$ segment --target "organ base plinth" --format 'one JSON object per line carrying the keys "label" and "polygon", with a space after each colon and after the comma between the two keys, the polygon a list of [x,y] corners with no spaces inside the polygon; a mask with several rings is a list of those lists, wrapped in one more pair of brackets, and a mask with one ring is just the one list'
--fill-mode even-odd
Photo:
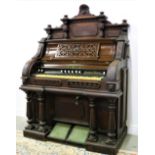
{"label": "organ base plinth", "polygon": [[[117,139],[110,139],[107,137],[102,136],[104,135],[98,135],[98,137],[99,137],[97,142],[93,142],[87,141],[86,144],[86,148],[88,151],[92,151],[102,153],[104,152],[104,154],[112,155],[116,155],[120,146],[122,143],[122,142],[124,139],[127,133],[127,129],[125,129],[121,136],[116,140]],[[108,141],[109,141],[109,143],[105,143]]]}
{"label": "organ base plinth", "polygon": [[48,133],[48,131],[44,132],[40,132],[36,130],[33,130],[25,129],[23,133],[25,137],[34,138],[35,139],[42,140],[46,140],[46,137]]}
{"label": "organ base plinth", "polygon": [[50,132],[49,131],[49,130],[45,132],[40,132],[35,130],[31,130],[25,129],[24,132],[24,136],[27,137],[41,140],[46,141],[53,141],[73,146],[77,146],[82,147],[89,151],[92,151],[100,153],[104,153],[110,155],[116,155],[121,144],[127,133],[127,128],[125,128],[122,135],[117,139],[110,139],[108,136],[104,136],[103,134],[97,134],[98,138],[97,141],[90,141],[88,136],[87,140],[83,143],[82,143],[70,141],[67,140],[70,134],[71,134],[71,130],[69,133],[66,139],[62,140],[63,139],[52,138],[48,136]]}

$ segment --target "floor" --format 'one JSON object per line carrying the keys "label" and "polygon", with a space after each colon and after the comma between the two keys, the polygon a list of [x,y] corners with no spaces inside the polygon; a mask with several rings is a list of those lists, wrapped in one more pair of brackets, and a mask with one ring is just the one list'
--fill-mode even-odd
{"label": "floor", "polygon": [[[128,134],[125,139],[120,149],[121,150],[125,150],[131,152],[129,151],[138,152],[138,137],[133,135]],[[23,130],[26,125],[26,119],[23,117],[21,117],[17,116],[16,119],[16,129],[19,130]]]}

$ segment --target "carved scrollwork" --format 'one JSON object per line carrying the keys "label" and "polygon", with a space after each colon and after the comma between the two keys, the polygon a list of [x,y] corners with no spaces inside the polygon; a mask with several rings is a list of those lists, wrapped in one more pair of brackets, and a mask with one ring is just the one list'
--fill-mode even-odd
{"label": "carved scrollwork", "polygon": [[72,56],[79,57],[83,56],[90,57],[96,57],[98,56],[98,52],[99,44],[97,43],[75,43],[67,44],[63,43],[65,44],[59,44],[57,50],[57,55],[55,56],[59,57],[64,56],[62,57],[68,56]]}

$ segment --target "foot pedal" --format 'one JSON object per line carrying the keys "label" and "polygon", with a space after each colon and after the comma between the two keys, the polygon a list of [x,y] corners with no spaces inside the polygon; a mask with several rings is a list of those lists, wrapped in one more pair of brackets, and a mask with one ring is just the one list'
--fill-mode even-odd
{"label": "foot pedal", "polygon": [[89,128],[88,127],[78,126],[74,126],[67,140],[68,141],[77,143],[82,144],[84,144],[86,142],[89,132]]}
{"label": "foot pedal", "polygon": [[47,137],[56,139],[65,140],[71,127],[71,125],[70,124],[60,123],[56,123],[56,124],[53,128],[52,130]]}

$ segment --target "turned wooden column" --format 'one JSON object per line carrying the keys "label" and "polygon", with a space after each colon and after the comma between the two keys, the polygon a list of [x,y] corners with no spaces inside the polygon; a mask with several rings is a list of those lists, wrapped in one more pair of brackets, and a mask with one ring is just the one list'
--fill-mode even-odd
{"label": "turned wooden column", "polygon": [[45,130],[46,121],[45,120],[45,105],[44,98],[44,94],[40,92],[39,94],[38,92],[38,98],[37,98],[39,106],[39,126],[38,130],[41,132],[44,132]]}
{"label": "turned wooden column", "polygon": [[117,137],[116,136],[116,99],[110,99],[109,101],[108,110],[109,114],[108,127],[108,134],[107,132],[108,137],[113,138]]}
{"label": "turned wooden column", "polygon": [[96,128],[96,113],[94,101],[94,98],[89,98],[89,102],[90,112],[90,123],[89,121],[90,126],[90,130],[88,140],[91,141],[97,141]]}
{"label": "turned wooden column", "polygon": [[32,106],[33,102],[32,104],[32,99],[31,92],[26,92],[27,96],[26,98],[27,100],[27,109],[26,113],[28,120],[27,119],[28,127],[27,125],[26,129],[32,129],[34,127],[32,123],[33,123],[33,111]]}

